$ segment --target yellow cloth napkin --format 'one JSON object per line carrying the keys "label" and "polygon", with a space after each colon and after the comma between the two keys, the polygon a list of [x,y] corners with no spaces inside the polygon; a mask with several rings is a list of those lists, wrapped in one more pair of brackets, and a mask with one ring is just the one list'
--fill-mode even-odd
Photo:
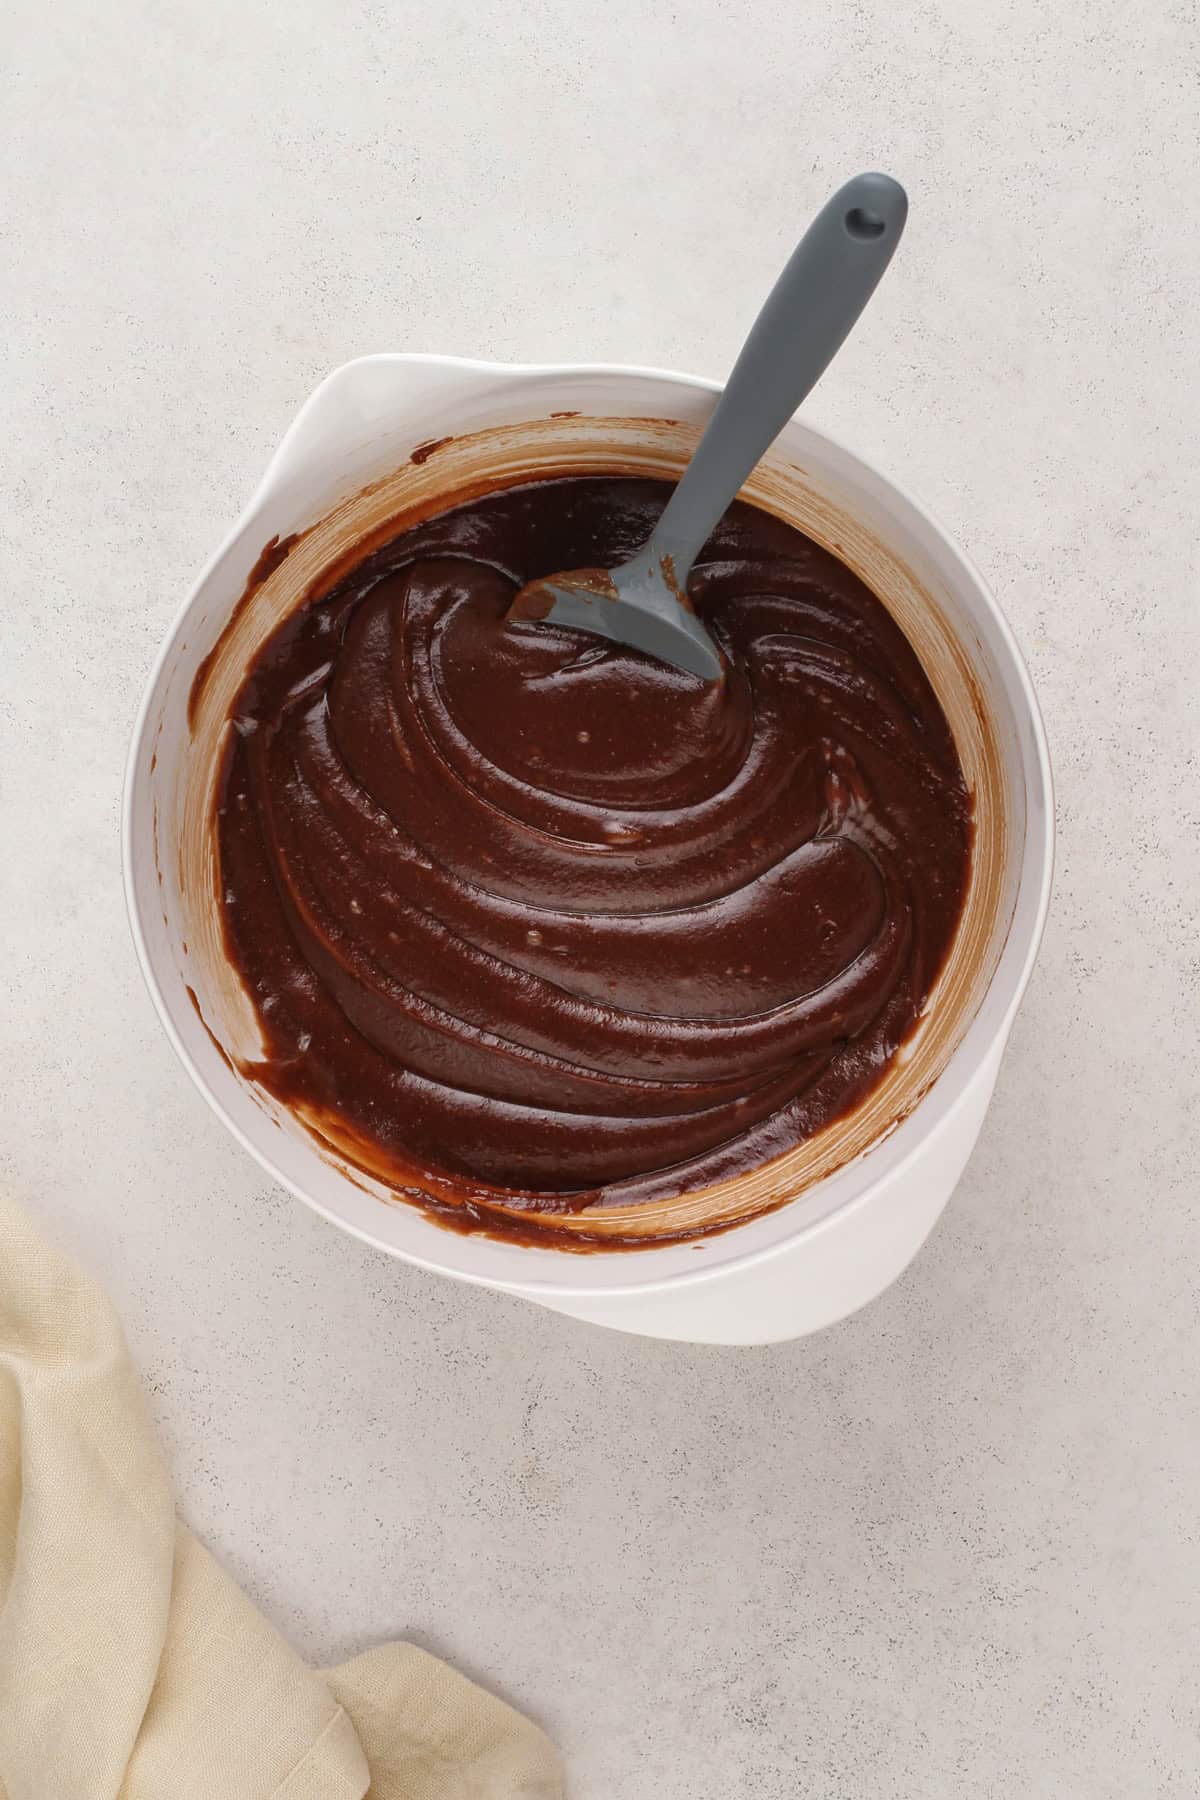
{"label": "yellow cloth napkin", "polygon": [[0,1800],[390,1800],[561,1800],[557,1755],[543,1734],[505,1705],[415,1647],[389,1644],[322,1673],[309,1669],[257,1612],[230,1578],[176,1519],[166,1473],[148,1423],[140,1386],[112,1308],[93,1283],[42,1240],[19,1209],[0,1196]]}

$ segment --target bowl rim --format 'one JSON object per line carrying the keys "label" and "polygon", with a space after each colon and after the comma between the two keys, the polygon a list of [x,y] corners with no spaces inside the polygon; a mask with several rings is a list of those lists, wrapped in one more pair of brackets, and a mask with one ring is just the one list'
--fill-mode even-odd
{"label": "bowl rim", "polygon": [[[991,616],[1023,704],[1035,756],[1021,759],[1037,778],[1044,801],[1040,838],[1035,838],[1034,808],[1028,808],[1017,895],[1035,874],[1039,888],[1022,955],[1014,962],[1011,930],[978,1008],[938,1079],[896,1129],[907,1139],[896,1155],[895,1131],[877,1140],[855,1160],[814,1183],[807,1195],[819,1194],[891,1144],[892,1154],[873,1177],[817,1215],[786,1225],[801,1198],[721,1232],[683,1243],[665,1242],[631,1250],[592,1250],[585,1255],[541,1247],[532,1254],[557,1256],[566,1267],[558,1280],[488,1273],[393,1243],[322,1202],[282,1172],[232,1117],[198,1068],[169,1011],[143,927],[134,869],[136,776],[147,753],[152,706],[181,629],[215,570],[253,522],[329,389],[367,365],[414,365],[500,379],[597,378],[645,381],[718,395],[724,384],[711,378],[647,365],[606,362],[521,363],[420,352],[376,352],[336,366],[313,389],[283,434],[250,498],[190,585],[166,630],[147,675],[131,733],[124,774],[121,813],[121,860],[126,912],[142,977],[167,1037],[191,1080],[225,1127],[268,1174],[319,1215],[374,1248],[423,1268],[475,1285],[550,1300],[577,1301],[587,1296],[630,1297],[699,1286],[773,1259],[842,1221],[900,1180],[947,1128],[963,1096],[1005,1042],[1029,981],[1044,933],[1053,884],[1055,837],[1054,787],[1047,735],[1030,674],[1009,622],[978,566],[912,491],[828,431],[803,419],[805,433],[884,488],[915,517],[963,572]],[[702,1259],[696,1267],[653,1273],[654,1260],[673,1251],[717,1247],[728,1253]],[[569,1266],[619,1265],[631,1278],[599,1283],[569,1280]],[[1001,1012],[981,1030],[982,1015],[1003,977],[1008,991]],[[737,1240],[758,1226],[774,1226],[767,1240],[737,1248]],[[490,1238],[444,1232],[447,1248],[463,1242],[491,1244]]]}

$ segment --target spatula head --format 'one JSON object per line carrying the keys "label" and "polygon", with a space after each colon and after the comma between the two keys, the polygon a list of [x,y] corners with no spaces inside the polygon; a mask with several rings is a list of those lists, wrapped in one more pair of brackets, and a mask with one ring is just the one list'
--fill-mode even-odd
{"label": "spatula head", "polygon": [[510,609],[509,618],[543,622],[592,633],[643,652],[710,683],[722,679],[721,652],[675,581],[669,557],[649,558],[645,553],[613,570],[591,569],[567,571],[531,582],[519,591]]}

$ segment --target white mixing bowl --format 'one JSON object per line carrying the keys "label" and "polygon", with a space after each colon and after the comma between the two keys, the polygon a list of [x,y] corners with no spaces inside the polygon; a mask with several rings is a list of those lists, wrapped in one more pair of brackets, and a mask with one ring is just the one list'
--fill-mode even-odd
{"label": "white mixing bowl", "polygon": [[[950,720],[976,801],[976,845],[964,922],[917,1034],[875,1096],[800,1151],[756,1175],[757,1195],[791,1196],[774,1210],[697,1241],[577,1254],[449,1231],[363,1175],[237,1070],[256,1045],[254,1018],[221,951],[209,818],[225,707],[248,660],[287,603],[286,569],[327,570],[350,543],[394,518],[437,509],[438,496],[570,467],[670,474],[681,466],[712,408],[715,384],[671,373],[612,366],[517,367],[426,356],[375,355],[337,369],[303,406],[249,505],[192,590],[161,649],[137,720],[126,777],[123,850],[127,900],[136,947],[153,1000],[184,1066],[223,1122],[269,1172],[329,1220],[378,1247],[431,1270],[517,1294],[575,1316],[646,1335],[714,1342],[767,1342],[801,1335],[841,1318],[879,1293],[909,1263],[949,1198],[977,1137],[1044,926],[1052,875],[1053,813],[1048,752],[1032,686],[1008,627],[978,573],[912,498],[824,435],[795,420],[745,490],[746,497],[786,517],[841,554],[895,613],[920,654]],[[265,543],[303,531],[302,544],[242,608],[237,604]],[[190,722],[188,697],[207,658],[204,705]]]}

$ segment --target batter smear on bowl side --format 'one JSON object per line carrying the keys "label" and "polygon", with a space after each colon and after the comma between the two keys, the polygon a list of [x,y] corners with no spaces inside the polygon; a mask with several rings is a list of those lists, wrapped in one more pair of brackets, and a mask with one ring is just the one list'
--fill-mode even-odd
{"label": "batter smear on bowl side", "polygon": [[797,530],[744,503],[732,506],[695,566],[690,596],[725,654],[727,678],[716,686],[585,635],[505,620],[514,592],[528,580],[563,568],[614,566],[644,543],[670,491],[667,483],[617,475],[538,480],[479,498],[408,529],[278,626],[254,660],[232,711],[217,817],[225,942],[256,1009],[267,1051],[249,1072],[282,1101],[336,1122],[371,1170],[404,1191],[462,1196],[462,1222],[505,1230],[488,1201],[518,1207],[534,1232],[583,1207],[639,1204],[706,1187],[765,1165],[855,1106],[872,1088],[914,1025],[952,941],[969,875],[972,809],[950,730],[917,657],[883,605],[851,571]]}

